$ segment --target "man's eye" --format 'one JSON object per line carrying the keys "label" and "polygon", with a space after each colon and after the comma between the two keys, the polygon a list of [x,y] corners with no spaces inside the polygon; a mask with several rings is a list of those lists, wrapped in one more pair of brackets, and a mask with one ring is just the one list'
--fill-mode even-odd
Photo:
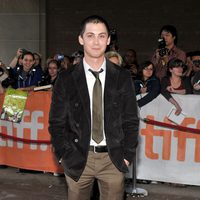
{"label": "man's eye", "polygon": [[100,35],[100,38],[105,38],[105,35]]}

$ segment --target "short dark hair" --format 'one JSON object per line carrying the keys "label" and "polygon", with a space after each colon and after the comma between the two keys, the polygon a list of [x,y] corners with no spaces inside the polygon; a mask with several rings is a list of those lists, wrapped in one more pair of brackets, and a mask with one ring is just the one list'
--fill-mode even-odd
{"label": "short dark hair", "polygon": [[35,60],[34,54],[32,52],[28,51],[22,54],[22,60],[26,55],[30,55],[34,58],[32,59]]}
{"label": "short dark hair", "polygon": [[82,36],[83,36],[83,34],[85,31],[86,24],[91,23],[97,23],[95,24],[101,23],[105,24],[108,34],[109,36],[110,34],[110,30],[109,26],[107,22],[103,17],[96,15],[93,15],[89,16],[83,20],[81,24],[80,29],[79,35]]}
{"label": "short dark hair", "polygon": [[164,25],[160,30],[160,36],[163,30],[164,31],[171,33],[174,38],[175,36],[174,44],[176,45],[178,41],[178,39],[177,30],[175,26],[171,25]]}
{"label": "short dark hair", "polygon": [[144,62],[140,64],[138,72],[138,77],[143,78],[143,70],[150,65],[154,66],[153,67],[152,76],[155,75],[155,68],[154,64],[150,61],[144,61]]}
{"label": "short dark hair", "polygon": [[170,76],[171,76],[170,68],[171,69],[181,66],[180,67],[184,68],[183,69],[183,73],[187,68],[187,67],[185,63],[181,60],[176,58],[172,58],[171,61],[170,59],[167,65],[167,75]]}
{"label": "short dark hair", "polygon": [[52,63],[57,65],[57,69],[61,68],[60,67],[60,64],[57,60],[54,59],[50,60],[47,64],[47,69],[48,69],[50,64]]}
{"label": "short dark hair", "polygon": [[178,66],[184,66],[184,62],[182,60],[175,58],[171,58],[173,59],[170,59],[167,65],[168,65],[168,68],[172,68],[171,69]]}

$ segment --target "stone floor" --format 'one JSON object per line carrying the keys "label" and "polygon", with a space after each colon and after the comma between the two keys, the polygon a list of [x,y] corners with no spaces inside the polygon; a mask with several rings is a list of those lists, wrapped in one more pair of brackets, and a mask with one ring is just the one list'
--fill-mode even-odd
{"label": "stone floor", "polygon": [[[0,200],[67,200],[66,195],[67,193],[66,188],[67,188],[64,177],[56,177],[49,173],[19,173],[18,169],[9,167],[5,169],[0,169]],[[142,197],[136,199],[152,200],[200,200],[200,187],[194,186],[179,187],[168,184],[137,184],[137,188],[145,188],[148,192],[148,197]],[[130,196],[125,199],[129,200],[136,198]]]}

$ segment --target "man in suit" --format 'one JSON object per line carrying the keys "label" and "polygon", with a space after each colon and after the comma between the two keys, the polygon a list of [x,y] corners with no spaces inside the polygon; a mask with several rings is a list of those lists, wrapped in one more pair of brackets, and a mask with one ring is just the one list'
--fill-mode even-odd
{"label": "man in suit", "polygon": [[100,16],[93,15],[82,21],[80,33],[78,39],[84,50],[84,57],[80,64],[73,66],[60,74],[54,87],[50,112],[49,123],[49,129],[52,139],[52,143],[55,150],[55,154],[57,158],[63,166],[68,186],[68,200],[85,200],[90,198],[91,189],[95,178],[97,179],[100,191],[100,198],[104,200],[120,200],[123,198],[124,186],[124,174],[128,171],[127,167],[131,162],[137,146],[138,130],[139,123],[134,86],[129,72],[125,69],[121,68],[107,60],[104,55],[106,48],[110,41],[109,27],[106,21]]}

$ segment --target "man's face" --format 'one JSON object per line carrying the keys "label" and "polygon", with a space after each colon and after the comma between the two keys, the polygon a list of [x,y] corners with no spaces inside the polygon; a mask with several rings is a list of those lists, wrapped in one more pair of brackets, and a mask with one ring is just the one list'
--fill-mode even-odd
{"label": "man's face", "polygon": [[173,36],[170,32],[164,31],[162,31],[161,36],[163,39],[164,37],[167,46],[174,45],[175,36]]}
{"label": "man's face", "polygon": [[127,65],[132,65],[136,60],[136,54],[132,51],[127,51],[124,57],[124,60]]}
{"label": "man's face", "polygon": [[192,56],[191,61],[192,59],[193,68],[194,72],[200,71],[200,55],[198,56],[199,55],[195,56]]}
{"label": "man's face", "polygon": [[83,44],[84,52],[84,56],[88,58],[99,58],[104,56],[104,53],[106,49],[107,45],[109,45],[110,41],[110,36],[109,38],[108,33],[106,27],[103,23],[88,23],[87,25],[86,23],[85,31],[82,36],[79,36],[79,42],[82,46]]}

